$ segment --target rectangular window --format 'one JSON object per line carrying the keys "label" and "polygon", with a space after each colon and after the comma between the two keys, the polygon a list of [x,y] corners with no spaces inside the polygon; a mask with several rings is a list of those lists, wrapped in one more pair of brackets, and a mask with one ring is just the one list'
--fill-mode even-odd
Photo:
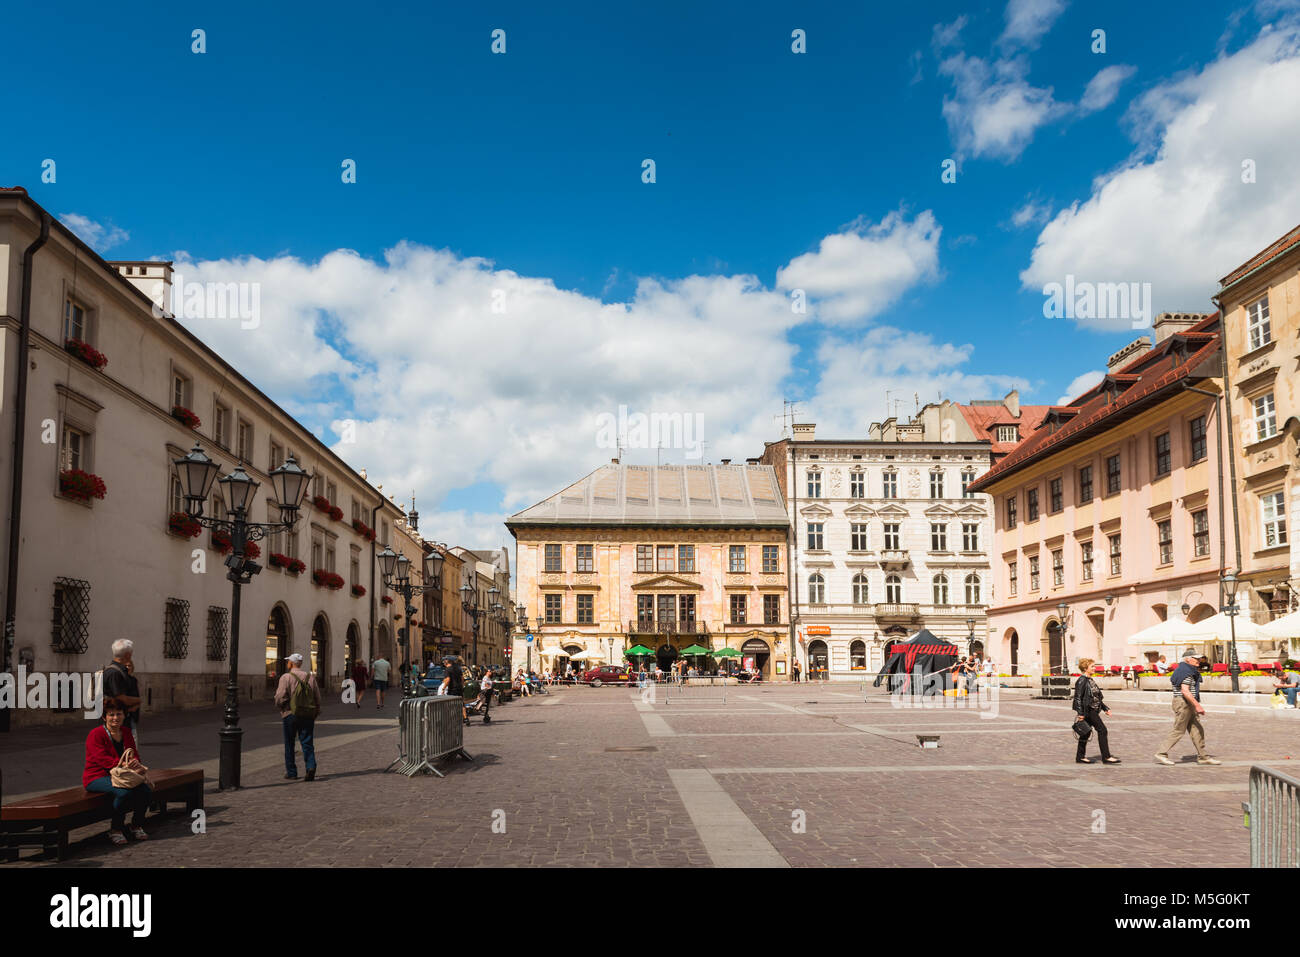
{"label": "rectangular window", "polygon": [[331,504],[336,504],[337,498],[337,485],[331,481],[326,484],[326,496]]}
{"label": "rectangular window", "polygon": [[1208,510],[1201,509],[1192,514],[1194,550],[1194,554],[1197,558],[1210,555],[1209,526]]}
{"label": "rectangular window", "polygon": [[1081,577],[1084,582],[1091,582],[1093,579],[1093,545],[1091,541],[1085,541],[1080,544],[1081,562]]}
{"label": "rectangular window", "polygon": [[1199,462],[1207,457],[1207,445],[1206,422],[1205,416],[1193,418],[1189,424],[1191,463]]}
{"label": "rectangular window", "polygon": [[63,333],[65,342],[70,339],[86,340],[86,311],[80,304],[68,298],[65,302],[65,312]]}
{"label": "rectangular window", "polygon": [[654,572],[653,561],[653,547],[649,545],[636,545],[636,571],[640,573]]}
{"label": "rectangular window", "polygon": [[933,499],[942,499],[944,496],[944,474],[941,472],[930,472],[930,497]]}
{"label": "rectangular window", "polygon": [[1017,595],[1018,587],[1018,562],[1012,561],[1008,563],[1008,573],[1009,595],[1013,597]]}
{"label": "rectangular window", "polygon": [[693,631],[696,620],[696,595],[679,595],[678,602],[679,626]]}
{"label": "rectangular window", "polygon": [[1107,495],[1120,493],[1121,487],[1121,462],[1120,455],[1118,454],[1106,458],[1107,486]]}
{"label": "rectangular window", "polygon": [[946,551],[946,523],[931,523],[931,551]]}
{"label": "rectangular window", "polygon": [[594,623],[594,595],[581,593],[576,595],[577,624],[590,624]]}
{"label": "rectangular window", "polygon": [[576,546],[576,571],[589,573],[594,571],[594,545],[588,544],[580,544]]}
{"label": "rectangular window", "polygon": [[[62,439],[60,453],[61,470],[81,470],[87,468],[86,454],[88,447],[88,437],[87,433],[65,424],[62,431]],[[182,504],[179,510],[183,510],[183,499]]]}
{"label": "rectangular window", "polygon": [[164,657],[178,659],[188,657],[189,602],[174,598],[169,598],[165,601],[163,648]]}
{"label": "rectangular window", "polygon": [[869,547],[868,524],[864,523],[851,523],[851,550],[856,551],[867,551]]}
{"label": "rectangular window", "polygon": [[1159,565],[1172,564],[1173,558],[1172,521],[1167,519],[1157,522],[1157,536]]}
{"label": "rectangular window", "polygon": [[1018,427],[1013,425],[1004,425],[997,428],[997,441],[1001,443],[1014,442],[1018,442]]}
{"label": "rectangular window", "polygon": [[1093,480],[1092,465],[1079,468],[1078,473],[1079,504],[1085,504],[1092,501],[1093,497]]}
{"label": "rectangular window", "polygon": [[1007,497],[1006,502],[1006,524],[1008,529],[1014,529],[1017,525],[1017,496],[1012,495]]}
{"label": "rectangular window", "polygon": [[781,619],[780,614],[780,595],[766,594],[763,597],[763,610],[764,624],[770,625],[779,623]]}
{"label": "rectangular window", "polygon": [[730,623],[735,624],[746,624],[746,596],[734,594],[730,596]]}
{"label": "rectangular window", "polygon": [[1064,584],[1064,575],[1063,550],[1058,549],[1052,552],[1053,581],[1055,586],[1059,587]]}
{"label": "rectangular window", "polygon": [[975,497],[974,492],[969,489],[975,479],[975,473],[972,471],[964,471],[961,477],[961,495],[963,499],[970,499]]}
{"label": "rectangular window", "polygon": [[563,596],[560,594],[549,593],[544,595],[544,608],[545,622],[549,624],[558,624],[562,622],[562,606]]}
{"label": "rectangular window", "polygon": [[1269,304],[1267,294],[1259,300],[1248,305],[1246,309],[1248,328],[1248,352],[1262,347],[1271,341],[1271,324],[1269,314]]}
{"label": "rectangular window", "polygon": [[1110,573],[1113,577],[1120,575],[1122,570],[1121,561],[1121,537],[1118,533],[1108,537],[1109,545]]}
{"label": "rectangular window", "polygon": [[333,574],[336,570],[336,552],[332,538],[326,542],[325,553],[325,569]]}
{"label": "rectangular window", "polygon": [[1272,547],[1287,544],[1284,491],[1278,491],[1263,495],[1261,499],[1263,526],[1265,547]]}
{"label": "rectangular window", "polygon": [[1155,458],[1156,476],[1168,475],[1172,470],[1171,447],[1170,433],[1166,432],[1155,437]]}
{"label": "rectangular window", "polygon": [[654,617],[654,595],[638,594],[637,599],[637,618],[638,628],[644,631],[653,627]]}
{"label": "rectangular window", "polygon": [[1039,510],[1038,489],[1029,489],[1026,494],[1027,496],[1027,521],[1035,521],[1039,516]]}
{"label": "rectangular window", "polygon": [[1029,559],[1030,581],[1030,587],[1031,591],[1038,591],[1040,588],[1040,561],[1038,556],[1031,556]]}
{"label": "rectangular window", "polygon": [[882,474],[882,497],[888,499],[893,499],[897,498],[897,473],[892,471],[887,471]]}
{"label": "rectangular window", "polygon": [[90,586],[87,581],[62,577],[55,580],[53,614],[53,651],[58,654],[78,654],[86,652],[88,646],[89,626],[89,594]]}
{"label": "rectangular window", "polygon": [[822,550],[824,537],[824,523],[809,523],[807,527],[807,548],[810,550]]}
{"label": "rectangular window", "polygon": [[850,497],[856,499],[860,499],[865,497],[865,473],[858,471],[854,471],[850,473]]}
{"label": "rectangular window", "polygon": [[743,573],[747,571],[746,562],[746,547],[742,545],[731,545],[729,548],[729,571],[733,573]]}
{"label": "rectangular window", "polygon": [[678,548],[678,572],[696,572],[695,555],[695,545],[680,545]]}
{"label": "rectangular window", "polygon": [[1052,513],[1060,512],[1063,508],[1063,479],[1059,477],[1049,480],[1049,505]]}
{"label": "rectangular window", "polygon": [[283,448],[272,440],[269,447],[269,458],[270,470],[274,470],[284,463],[284,455]]}
{"label": "rectangular window", "polygon": [[763,572],[766,574],[776,574],[779,570],[779,553],[778,546],[772,545],[764,545],[762,548],[762,554]]}
{"label": "rectangular window", "polygon": [[251,464],[253,453],[253,431],[251,422],[240,419],[237,426],[236,435],[236,454],[241,461]]}
{"label": "rectangular window", "polygon": [[1255,399],[1253,403],[1254,417],[1257,441],[1270,438],[1277,433],[1275,401],[1272,392]]}
{"label": "rectangular window", "polygon": [[807,475],[807,497],[811,499],[821,498],[821,473],[817,471],[810,471],[806,473]]}
{"label": "rectangular window", "polygon": [[215,442],[224,449],[229,449],[229,410],[220,405],[215,405],[214,410],[213,438]]}
{"label": "rectangular window", "polygon": [[897,550],[901,549],[900,523],[885,523],[883,527],[883,548],[886,550]]}
{"label": "rectangular window", "polygon": [[350,550],[349,563],[350,579],[349,583],[353,586],[363,584],[360,571],[361,565],[360,547],[351,545]]}
{"label": "rectangular window", "polygon": [[174,374],[172,387],[173,389],[173,407],[179,407],[188,408],[189,398],[189,380],[179,374]]}
{"label": "rectangular window", "polygon": [[674,572],[676,564],[675,559],[676,550],[674,546],[670,545],[659,545],[656,549],[656,557],[657,561],[656,568],[657,572]]}
{"label": "rectangular window", "polygon": [[963,551],[970,552],[975,552],[979,551],[979,527],[978,523],[963,523]]}
{"label": "rectangular window", "polygon": [[544,571],[550,573],[555,573],[562,572],[563,568],[562,561],[562,546],[559,544],[546,544],[544,547]]}
{"label": "rectangular window", "polygon": [[207,660],[222,661],[226,659],[229,630],[229,610],[219,606],[209,606],[207,610],[207,625],[206,644]]}

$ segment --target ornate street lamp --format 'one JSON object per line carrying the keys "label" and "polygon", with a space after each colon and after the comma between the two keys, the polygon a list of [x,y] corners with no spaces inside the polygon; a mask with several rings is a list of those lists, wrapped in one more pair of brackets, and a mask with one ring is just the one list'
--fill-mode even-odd
{"label": "ornate street lamp", "polygon": [[1069,608],[1068,603],[1063,600],[1058,603],[1057,608],[1059,615],[1059,622],[1061,649],[1061,666],[1063,674],[1068,674],[1068,654],[1066,646],[1067,638],[1067,616]]}
{"label": "ornate street lamp", "polygon": [[472,653],[475,665],[478,661],[478,639],[480,628],[480,619],[491,613],[491,605],[496,603],[496,599],[501,594],[494,584],[488,591],[489,600],[488,607],[480,606],[477,590],[466,580],[460,588],[462,607],[472,620],[473,638]]}
{"label": "ornate street lamp", "polygon": [[976,620],[973,618],[967,618],[968,632],[968,654],[973,654],[973,645],[975,638],[975,630]]}
{"label": "ornate street lamp", "polygon": [[1223,612],[1229,617],[1230,625],[1230,656],[1229,671],[1231,678],[1231,688],[1234,693],[1239,693],[1239,676],[1241,671],[1238,656],[1236,640],[1235,619],[1239,611],[1236,601],[1236,596],[1240,585],[1240,581],[1233,571],[1222,577],[1222,587],[1226,602]]}
{"label": "ornate street lamp", "polygon": [[406,674],[403,686],[403,697],[412,697],[415,683],[410,673],[412,632],[411,621],[417,609],[412,602],[412,598],[438,589],[442,586],[429,575],[430,568],[440,568],[442,557],[439,552],[436,561],[431,561],[432,554],[424,556],[425,582],[421,585],[412,585],[410,578],[411,560],[404,555],[394,552],[388,543],[376,556],[379,563],[382,581],[385,588],[401,596],[403,600],[404,615],[403,624],[399,634],[399,644],[402,648]]}
{"label": "ornate street lamp", "polygon": [[293,529],[311,476],[298,465],[293,456],[269,474],[279,507],[281,521],[277,523],[254,523],[247,520],[259,483],[250,477],[240,465],[220,480],[229,507],[226,518],[205,517],[203,511],[221,466],[208,457],[197,442],[189,454],[173,462],[185,501],[187,514],[205,528],[225,530],[230,535],[231,551],[225,560],[232,589],[229,670],[223,725],[219,733],[219,789],[240,788],[243,731],[239,726],[239,700],[238,677],[241,588],[261,571],[261,566],[245,555],[247,542],[262,540],[267,534]]}

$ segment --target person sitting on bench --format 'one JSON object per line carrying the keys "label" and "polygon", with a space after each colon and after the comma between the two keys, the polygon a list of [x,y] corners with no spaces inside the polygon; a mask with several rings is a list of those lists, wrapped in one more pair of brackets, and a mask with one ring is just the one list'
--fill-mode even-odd
{"label": "person sitting on bench", "polygon": [[[124,707],[115,701],[105,701],[103,724],[91,730],[86,741],[86,761],[82,784],[88,792],[111,794],[113,811],[109,834],[110,839],[116,847],[127,844],[125,821],[127,811],[133,811],[131,836],[140,841],[149,839],[143,825],[151,797],[151,789],[142,778],[146,770],[139,758],[133,733],[125,724]],[[141,777],[140,783],[130,787],[115,786],[112,775],[115,768],[123,768],[128,777]]]}

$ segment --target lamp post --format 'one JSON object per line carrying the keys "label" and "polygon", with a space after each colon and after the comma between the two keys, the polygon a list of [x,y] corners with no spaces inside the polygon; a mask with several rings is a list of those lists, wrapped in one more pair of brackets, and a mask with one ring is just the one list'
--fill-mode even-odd
{"label": "lamp post", "polygon": [[974,618],[967,618],[968,632],[968,655],[973,653],[973,644],[975,636],[974,633],[976,621]]}
{"label": "lamp post", "polygon": [[516,617],[515,619],[519,632],[525,636],[526,652],[526,668],[531,672],[531,656],[532,642],[529,633],[529,624],[526,613],[526,606],[522,603],[516,604]]}
{"label": "lamp post", "polygon": [[478,662],[478,640],[480,629],[480,619],[492,613],[494,608],[499,610],[501,606],[499,602],[500,590],[494,585],[487,591],[488,601],[486,606],[480,606],[477,589],[471,585],[470,580],[465,580],[460,589],[463,610],[472,618],[473,638],[473,662],[476,666]]}
{"label": "lamp post", "polygon": [[1240,668],[1237,651],[1235,624],[1235,618],[1239,611],[1236,601],[1236,595],[1241,582],[1235,574],[1230,572],[1222,578],[1223,593],[1226,598],[1226,604],[1222,612],[1229,617],[1230,625],[1230,656],[1229,671],[1231,678],[1231,688],[1234,693],[1239,693],[1239,682]]}
{"label": "lamp post", "polygon": [[1068,604],[1063,600],[1058,603],[1057,608],[1059,615],[1060,638],[1061,644],[1061,665],[1063,674],[1068,674],[1068,658],[1066,646],[1067,638],[1067,616],[1069,608]]}
{"label": "lamp post", "polygon": [[424,585],[413,585],[410,580],[410,559],[394,552],[387,543],[377,557],[384,587],[400,595],[404,604],[404,626],[398,640],[404,649],[403,659],[406,665],[407,676],[403,689],[403,697],[411,697],[414,685],[410,673],[410,647],[412,638],[410,624],[416,609],[412,602],[413,597],[441,589],[440,576],[444,557],[437,547],[423,557]]}
{"label": "lamp post", "polygon": [[219,733],[219,789],[240,788],[242,730],[239,726],[238,678],[241,588],[261,571],[261,566],[245,555],[247,543],[263,539],[269,533],[292,529],[312,477],[297,464],[292,455],[269,475],[279,508],[281,521],[276,523],[254,523],[247,520],[259,483],[250,477],[240,465],[220,480],[229,507],[228,518],[218,518],[202,515],[221,465],[207,457],[197,442],[189,454],[173,462],[184,496],[186,513],[203,527],[225,530],[230,536],[231,550],[224,563],[228,569],[227,578],[232,584],[229,671],[223,725]]}

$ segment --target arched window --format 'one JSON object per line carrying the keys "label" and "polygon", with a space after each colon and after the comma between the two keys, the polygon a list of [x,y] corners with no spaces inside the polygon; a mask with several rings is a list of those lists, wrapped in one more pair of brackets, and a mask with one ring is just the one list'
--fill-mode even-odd
{"label": "arched window", "polygon": [[943,574],[934,575],[933,582],[933,600],[935,605],[949,605],[949,585],[947,576]]}
{"label": "arched window", "polygon": [[824,577],[819,573],[814,573],[809,578],[809,604],[815,604],[824,603]]}
{"label": "arched window", "polygon": [[902,603],[902,585],[900,577],[896,575],[891,575],[886,578],[886,602],[892,604]]}
{"label": "arched window", "polygon": [[863,573],[859,573],[853,577],[852,583],[853,602],[856,604],[869,604],[869,588],[867,576]]}
{"label": "arched window", "polygon": [[972,573],[965,577],[966,605],[977,605],[981,604],[981,584],[978,574]]}
{"label": "arched window", "polygon": [[866,644],[861,640],[855,640],[851,643],[850,650],[850,666],[852,670],[866,670]]}

